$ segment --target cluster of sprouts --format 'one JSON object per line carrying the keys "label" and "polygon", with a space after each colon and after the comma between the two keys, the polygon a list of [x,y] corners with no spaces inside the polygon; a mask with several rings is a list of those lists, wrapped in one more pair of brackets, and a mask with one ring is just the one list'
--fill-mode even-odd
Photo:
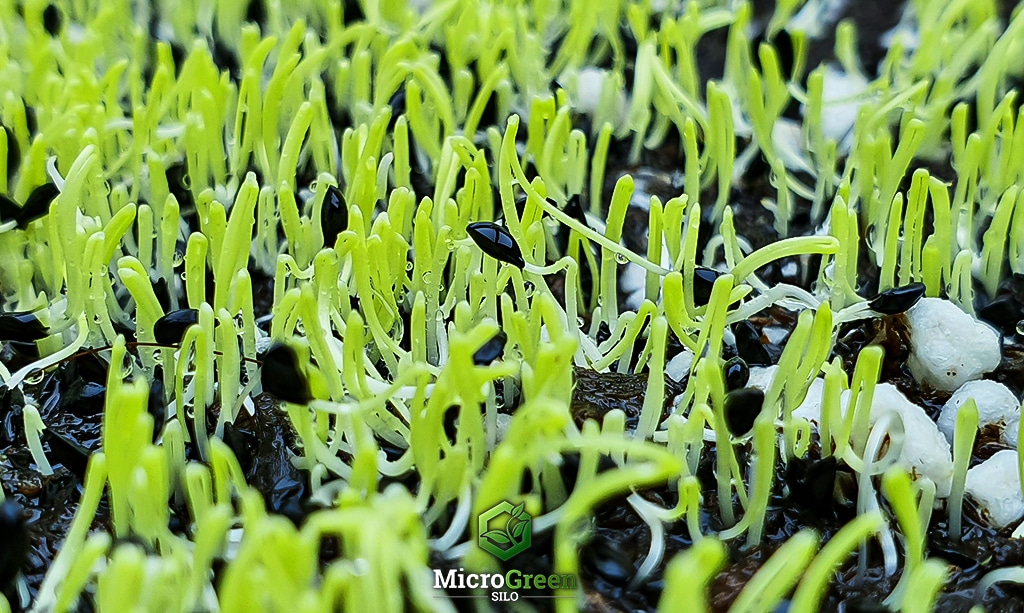
{"label": "cluster of sprouts", "polygon": [[[889,573],[903,573],[887,604],[905,611],[926,611],[944,584],[946,564],[926,556],[924,543],[933,508],[948,514],[950,534],[959,539],[967,468],[977,431],[977,407],[967,402],[956,419],[951,495],[937,503],[936,484],[897,463],[906,433],[899,415],[870,416],[884,353],[878,346],[863,350],[850,374],[833,352],[840,324],[876,315],[856,277],[865,257],[879,270],[879,292],[920,281],[928,297],[946,297],[973,315],[976,278],[990,298],[1006,275],[1024,270],[1024,124],[1010,70],[1024,26],[1020,13],[1002,28],[993,1],[913,2],[916,38],[896,33],[876,77],[859,64],[853,24],[836,25],[835,65],[807,66],[808,33],[791,30],[796,60],[786,68],[772,43],[751,48],[748,33],[760,27],[769,41],[814,2],[779,2],[768,23],[755,23],[750,3],[605,3],[599,11],[583,0],[552,4],[366,2],[361,20],[350,20],[339,2],[267,2],[261,26],[245,22],[246,2],[154,2],[145,16],[134,2],[58,2],[64,21],[55,35],[44,26],[45,2],[0,3],[0,192],[20,203],[47,181],[60,189],[46,215],[22,227],[0,219],[0,284],[6,311],[33,312],[46,329],[35,360],[0,377],[9,391],[84,350],[110,347],[102,450],[91,455],[76,518],[31,606],[38,611],[69,611],[86,592],[101,609],[135,606],[150,610],[454,609],[431,585],[431,560],[494,572],[498,562],[476,546],[475,517],[504,499],[525,503],[536,535],[552,532],[554,573],[577,574],[595,508],[623,496],[651,530],[651,546],[632,583],[663,573],[662,606],[706,610],[709,586],[726,559],[726,543],[763,544],[768,505],[777,493],[776,465],[804,457],[813,445],[857,473],[857,517],[824,543],[805,529],[777,548],[737,596],[734,611],[768,611],[787,598],[792,611],[816,611],[837,569],[878,541]],[[318,508],[299,526],[269,511],[220,436],[260,392],[258,359],[275,342],[296,351],[313,400],[284,404]],[[776,304],[800,312],[749,434],[728,428],[722,366],[728,328]],[[638,188],[628,173],[603,194],[613,141],[627,141],[632,162],[671,139],[679,140],[681,185],[674,198],[647,198],[647,253],[624,247],[624,224]],[[578,428],[570,415],[574,368],[646,374],[646,392],[635,429],[617,409]],[[783,240],[753,250],[729,205],[733,186],[758,155],[766,160],[777,197],[765,203]],[[499,219],[522,251],[522,269],[486,256],[466,234],[469,223]],[[848,132],[835,133],[828,84],[839,70],[863,78]],[[696,67],[697,41],[718,30],[728,32],[723,77],[704,83]],[[760,278],[765,266],[796,256],[820,263],[809,290]],[[713,456],[722,532],[702,525],[698,465]],[[671,338],[695,356],[679,398],[667,398],[666,366]],[[159,346],[153,328],[167,312],[185,308],[198,313],[178,344]],[[26,396],[23,432],[40,472],[52,471],[40,439],[46,426]],[[622,265],[641,266],[645,281],[639,309],[621,309],[618,282]],[[334,187],[344,195],[348,225],[331,240],[322,225],[324,201]],[[672,558],[665,554],[664,526],[684,521],[694,546]],[[824,377],[820,424],[794,415],[815,379]],[[799,200],[808,201],[815,235],[788,237]],[[500,360],[478,365],[473,355],[501,330],[507,338]],[[697,267],[719,269],[706,305],[694,300]],[[676,505],[665,509],[636,493],[657,486],[677,493]],[[576,486],[567,489],[559,470],[566,454],[580,455]],[[111,532],[90,530],[103,495],[109,496]],[[184,534],[168,529],[170,501],[189,509]],[[563,210],[579,194],[601,228]],[[259,292],[273,293],[269,329],[256,319]],[[946,159],[956,175],[951,185],[921,162]],[[320,561],[320,543],[333,536],[342,544],[337,560]],[[602,71],[597,100],[581,86],[587,69]],[[163,394],[165,426],[147,411],[149,393]],[[982,582],[1019,581],[1024,570],[1004,568]],[[792,103],[802,110],[801,124],[782,116]],[[412,471],[419,485],[411,492],[397,480]],[[710,226],[709,248],[699,252],[698,233]],[[168,181],[183,164],[188,177],[181,186]],[[444,429],[450,409],[458,414],[453,436]],[[555,600],[557,610],[576,610],[576,599]],[[611,457],[615,468],[598,471],[600,457]],[[564,252],[551,236],[568,232]],[[401,451],[389,460],[380,443]],[[548,281],[565,278],[561,295]]]}

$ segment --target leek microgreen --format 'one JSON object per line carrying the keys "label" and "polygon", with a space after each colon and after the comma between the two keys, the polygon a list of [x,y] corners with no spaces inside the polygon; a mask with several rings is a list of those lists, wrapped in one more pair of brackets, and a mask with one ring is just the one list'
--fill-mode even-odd
{"label": "leek microgreen", "polygon": [[953,450],[954,470],[951,492],[947,507],[949,512],[949,530],[951,538],[958,541],[961,537],[961,524],[963,508],[963,500],[966,478],[971,456],[978,431],[979,415],[977,404],[974,398],[969,398],[957,411]]}

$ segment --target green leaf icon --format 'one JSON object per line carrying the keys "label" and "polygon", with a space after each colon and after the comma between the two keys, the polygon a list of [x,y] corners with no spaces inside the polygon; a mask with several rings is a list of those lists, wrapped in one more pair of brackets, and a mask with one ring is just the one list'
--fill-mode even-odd
{"label": "green leaf icon", "polygon": [[523,513],[524,507],[525,502],[518,505],[511,510],[510,513],[512,517],[517,518]]}
{"label": "green leaf icon", "polygon": [[513,539],[518,540],[522,537],[524,531],[529,522],[526,521],[522,521],[513,527],[511,532]]}
{"label": "green leaf icon", "polygon": [[496,543],[504,545],[510,544],[513,542],[504,531],[500,530],[493,530],[486,532],[483,536],[491,540]]}

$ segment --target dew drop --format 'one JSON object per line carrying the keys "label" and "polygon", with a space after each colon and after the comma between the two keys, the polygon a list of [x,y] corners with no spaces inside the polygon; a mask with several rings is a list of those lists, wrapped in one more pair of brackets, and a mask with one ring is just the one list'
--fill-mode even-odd
{"label": "dew drop", "polygon": [[456,248],[456,243],[454,239],[453,239],[449,237],[445,239],[445,246],[448,251],[452,251]]}
{"label": "dew drop", "polygon": [[176,250],[173,256],[172,263],[173,267],[177,268],[183,264],[184,260],[184,255],[180,250]]}
{"label": "dew drop", "polygon": [[406,270],[411,272],[414,268],[414,263],[411,261],[407,261],[406,266]]}
{"label": "dew drop", "polygon": [[535,285],[531,282],[528,281],[524,283],[524,288],[526,297],[532,297],[535,292]]}
{"label": "dew drop", "polygon": [[184,281],[185,279],[186,281],[187,274],[186,276],[186,271],[183,270],[179,275],[180,279]]}
{"label": "dew drop", "polygon": [[1024,336],[1024,320],[1021,320],[1017,322],[1016,327],[1016,331],[1018,335]]}
{"label": "dew drop", "polygon": [[431,271],[427,271],[423,273],[422,278],[423,282],[429,286],[432,282],[432,275]]}
{"label": "dew drop", "polygon": [[629,261],[625,254],[617,252],[615,256],[617,263],[621,264],[625,264]]}

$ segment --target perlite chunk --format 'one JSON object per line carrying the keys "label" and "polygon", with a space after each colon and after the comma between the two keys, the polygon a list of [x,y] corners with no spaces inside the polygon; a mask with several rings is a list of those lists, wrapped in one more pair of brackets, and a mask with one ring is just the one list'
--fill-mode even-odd
{"label": "perlite chunk", "polygon": [[1001,383],[989,380],[969,381],[956,391],[943,407],[937,423],[939,429],[952,444],[958,410],[969,399],[974,399],[978,408],[979,420],[979,428],[994,425],[1002,429],[1002,441],[1016,447],[1016,427],[1019,422],[1020,403],[1011,390]]}
{"label": "perlite chunk", "polygon": [[977,379],[998,367],[1001,357],[998,333],[989,326],[976,320],[950,301],[936,298],[924,298],[906,313],[911,333],[911,352],[908,363],[915,378],[918,382],[946,391],[954,391],[966,382]]}
{"label": "perlite chunk", "polygon": [[1022,496],[1016,450],[1001,450],[987,460],[969,470],[966,478],[965,491],[978,505],[983,514],[995,528],[1000,529],[1024,516],[1024,494]]}

